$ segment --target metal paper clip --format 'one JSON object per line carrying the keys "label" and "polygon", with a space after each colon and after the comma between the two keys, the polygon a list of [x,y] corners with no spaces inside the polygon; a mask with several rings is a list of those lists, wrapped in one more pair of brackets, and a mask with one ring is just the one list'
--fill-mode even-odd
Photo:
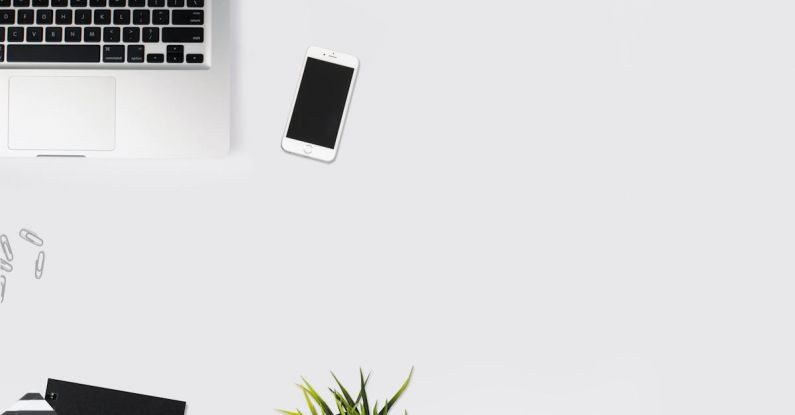
{"label": "metal paper clip", "polygon": [[35,274],[36,279],[41,279],[43,275],[44,268],[45,262],[45,255],[44,251],[40,251],[42,252],[39,252],[38,257],[36,261],[36,265]]}
{"label": "metal paper clip", "polygon": [[6,289],[6,277],[4,276],[0,276],[0,303],[4,302],[5,293]]}
{"label": "metal paper clip", "polygon": [[7,272],[9,272],[9,273],[13,271],[13,265],[1,258],[0,259],[0,270]]}
{"label": "metal paper clip", "polygon": [[33,232],[25,229],[21,229],[19,234],[21,238],[30,243],[38,247],[43,246],[44,242],[40,237]]}
{"label": "metal paper clip", "polygon": [[13,258],[13,253],[7,236],[3,234],[4,235],[0,235],[0,247],[2,250],[5,256],[7,261],[13,261],[14,257]]}

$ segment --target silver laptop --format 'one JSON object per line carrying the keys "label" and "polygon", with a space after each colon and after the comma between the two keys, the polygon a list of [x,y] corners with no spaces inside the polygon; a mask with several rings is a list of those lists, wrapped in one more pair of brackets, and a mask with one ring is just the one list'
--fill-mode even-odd
{"label": "silver laptop", "polygon": [[228,153],[230,142],[230,0],[0,0],[0,127],[0,151],[0,157],[201,158],[222,156]]}

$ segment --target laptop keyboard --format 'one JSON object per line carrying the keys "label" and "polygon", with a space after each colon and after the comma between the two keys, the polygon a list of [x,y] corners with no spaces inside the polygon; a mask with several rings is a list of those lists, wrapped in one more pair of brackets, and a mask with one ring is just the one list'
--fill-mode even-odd
{"label": "laptop keyboard", "polygon": [[118,66],[175,67],[180,68],[205,67],[207,59],[206,19],[205,0],[0,0],[0,66],[51,67],[60,65],[97,67]]}

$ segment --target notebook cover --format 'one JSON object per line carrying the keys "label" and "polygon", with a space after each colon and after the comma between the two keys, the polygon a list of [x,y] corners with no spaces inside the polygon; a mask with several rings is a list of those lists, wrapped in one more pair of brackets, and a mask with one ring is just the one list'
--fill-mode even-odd
{"label": "notebook cover", "polygon": [[54,408],[58,415],[184,415],[187,403],[179,401],[154,397],[73,383],[50,379],[48,383],[46,395],[47,402]]}

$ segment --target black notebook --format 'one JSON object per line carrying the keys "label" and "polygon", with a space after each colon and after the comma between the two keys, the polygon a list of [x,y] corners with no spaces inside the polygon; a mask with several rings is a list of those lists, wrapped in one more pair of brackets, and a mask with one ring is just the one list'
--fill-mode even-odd
{"label": "black notebook", "polygon": [[59,415],[184,415],[186,406],[185,402],[142,395],[49,379],[45,397],[47,401]]}

